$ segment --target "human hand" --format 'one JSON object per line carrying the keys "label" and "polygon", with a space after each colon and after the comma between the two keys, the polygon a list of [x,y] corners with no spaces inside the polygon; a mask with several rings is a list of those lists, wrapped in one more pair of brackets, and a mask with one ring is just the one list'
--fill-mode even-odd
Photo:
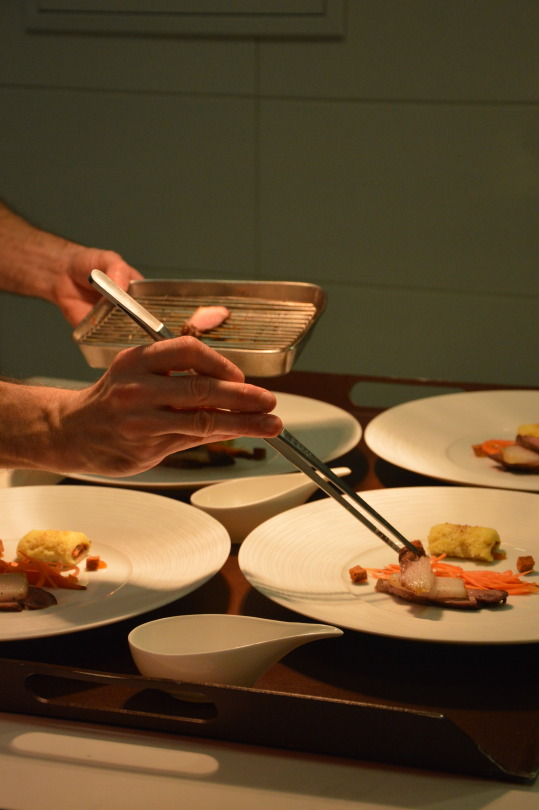
{"label": "human hand", "polygon": [[56,277],[52,294],[57,305],[67,320],[75,327],[83,319],[101,297],[99,293],[92,288],[88,281],[91,270],[96,268],[101,270],[123,289],[127,291],[130,281],[144,278],[138,271],[126,263],[118,253],[112,251],[73,245],[69,250],[64,272]]}
{"label": "human hand", "polygon": [[[273,437],[282,431],[282,423],[278,417],[269,413],[276,405],[275,396],[267,390],[245,383],[243,373],[225,358],[195,338],[187,336],[124,350],[114,360],[110,367],[97,383],[81,391],[48,390],[55,400],[56,422],[60,427],[54,435],[55,446],[49,448],[50,459],[45,466],[52,471],[86,472],[110,476],[125,476],[142,472],[158,464],[168,454],[204,443],[226,440],[242,436]],[[171,376],[171,372],[190,371],[196,373]]]}

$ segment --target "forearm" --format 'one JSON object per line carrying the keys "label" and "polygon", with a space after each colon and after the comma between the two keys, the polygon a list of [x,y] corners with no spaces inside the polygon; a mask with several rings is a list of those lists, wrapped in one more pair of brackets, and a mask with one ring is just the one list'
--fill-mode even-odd
{"label": "forearm", "polygon": [[58,458],[62,458],[63,443],[61,432],[62,398],[69,393],[57,389],[25,385],[20,383],[2,380],[0,386],[0,467],[27,469],[48,469],[61,472],[61,464],[57,463]]}
{"label": "forearm", "polygon": [[55,287],[59,276],[66,271],[67,264],[71,257],[81,246],[35,227],[13,212],[0,201],[0,288],[9,292],[38,297],[55,303]]}

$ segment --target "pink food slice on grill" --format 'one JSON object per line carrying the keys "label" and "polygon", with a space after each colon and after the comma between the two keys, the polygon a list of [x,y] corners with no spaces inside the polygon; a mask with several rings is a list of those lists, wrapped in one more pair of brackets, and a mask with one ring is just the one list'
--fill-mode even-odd
{"label": "pink food slice on grill", "polygon": [[225,306],[200,306],[195,311],[183,324],[181,332],[182,335],[192,335],[197,337],[204,333],[216,328],[222,324],[230,315],[230,311]]}

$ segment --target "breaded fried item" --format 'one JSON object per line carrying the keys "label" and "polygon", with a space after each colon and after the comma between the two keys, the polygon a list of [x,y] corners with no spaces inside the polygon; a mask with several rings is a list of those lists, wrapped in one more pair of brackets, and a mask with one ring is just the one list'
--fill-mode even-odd
{"label": "breaded fried item", "polygon": [[88,555],[91,545],[89,538],[82,532],[63,530],[31,530],[19,542],[17,548],[17,555],[31,557],[46,562],[60,562],[67,565],[77,565]]}
{"label": "breaded fried item", "polygon": [[530,436],[539,437],[539,423],[533,423],[531,424],[524,424],[519,426],[517,430],[517,435],[526,436]]}
{"label": "breaded fried item", "polygon": [[475,560],[494,561],[494,552],[500,547],[500,538],[498,532],[492,528],[446,523],[434,525],[430,530],[428,540],[429,554],[437,556],[444,553],[448,556]]}

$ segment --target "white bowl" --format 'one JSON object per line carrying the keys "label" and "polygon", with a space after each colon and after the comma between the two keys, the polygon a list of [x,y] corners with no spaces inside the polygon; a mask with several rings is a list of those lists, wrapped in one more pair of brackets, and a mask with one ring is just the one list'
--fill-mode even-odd
{"label": "white bowl", "polygon": [[[277,514],[304,503],[318,487],[304,472],[292,473],[237,479],[208,486],[195,491],[189,499],[192,505],[208,513],[222,523],[228,531],[232,543],[240,543],[257,526]],[[333,468],[336,474],[342,476],[350,473],[350,468]]]}
{"label": "white bowl", "polygon": [[343,635],[341,630],[333,626],[299,622],[286,622],[228,614],[192,614],[155,620],[138,626],[129,633],[128,640],[133,659],[140,673],[144,676],[190,682],[250,686],[268,669],[288,652],[301,645],[320,638]]}

